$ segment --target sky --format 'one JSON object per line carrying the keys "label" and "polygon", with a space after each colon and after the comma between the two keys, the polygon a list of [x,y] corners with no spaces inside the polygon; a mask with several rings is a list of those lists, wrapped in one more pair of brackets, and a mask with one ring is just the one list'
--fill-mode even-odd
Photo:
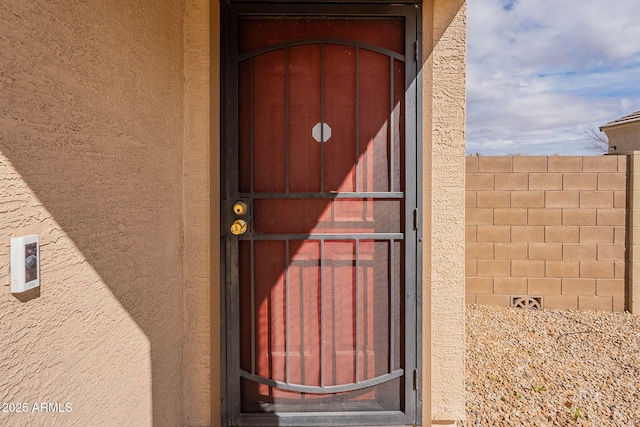
{"label": "sky", "polygon": [[599,133],[598,127],[618,118],[640,110],[640,0],[467,0],[468,7],[467,76],[467,154],[494,155],[602,155],[591,146],[590,130]]}

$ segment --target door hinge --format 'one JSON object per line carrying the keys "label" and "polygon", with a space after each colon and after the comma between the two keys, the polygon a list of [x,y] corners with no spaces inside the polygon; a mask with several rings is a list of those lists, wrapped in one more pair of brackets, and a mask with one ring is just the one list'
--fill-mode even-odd
{"label": "door hinge", "polygon": [[418,390],[419,388],[419,373],[418,369],[414,369],[413,372],[413,388],[414,390]]}
{"label": "door hinge", "polygon": [[413,211],[413,226],[414,230],[418,230],[419,226],[419,211],[416,207]]}

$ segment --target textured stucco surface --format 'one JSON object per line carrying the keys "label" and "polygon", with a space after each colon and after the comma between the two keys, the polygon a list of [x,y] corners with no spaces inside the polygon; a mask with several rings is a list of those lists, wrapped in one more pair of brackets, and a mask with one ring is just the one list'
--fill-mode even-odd
{"label": "textured stucco surface", "polygon": [[460,0],[448,1],[435,0],[430,14],[426,9],[424,27],[424,59],[423,71],[424,93],[423,121],[425,213],[424,303],[423,331],[430,331],[424,342],[425,362],[430,363],[430,369],[425,369],[424,378],[425,384],[430,383],[432,405],[424,404],[423,423],[428,426],[428,420],[438,423],[465,419],[464,388],[464,278],[465,142],[465,64],[466,42],[466,3]]}
{"label": "textured stucco surface", "polygon": [[[56,0],[4,0],[0,7],[0,281],[0,402],[29,404],[29,413],[0,413],[0,425],[136,426],[183,425],[182,265],[183,31],[183,0],[168,0],[160,3],[150,0],[84,2]],[[8,290],[9,237],[31,233],[41,235],[41,292],[15,297]],[[71,404],[72,412],[38,413],[31,405],[41,402]]]}
{"label": "textured stucco surface", "polygon": [[209,113],[210,107],[209,2],[205,0],[187,0],[185,4],[184,37],[184,56],[185,84],[183,176],[184,200],[184,291],[183,309],[184,329],[184,398],[184,415],[185,425],[190,427],[210,425],[211,380],[210,345],[210,312],[217,313],[217,309],[211,310],[210,287],[210,241],[216,241],[210,237],[209,207],[210,175],[210,144]]}

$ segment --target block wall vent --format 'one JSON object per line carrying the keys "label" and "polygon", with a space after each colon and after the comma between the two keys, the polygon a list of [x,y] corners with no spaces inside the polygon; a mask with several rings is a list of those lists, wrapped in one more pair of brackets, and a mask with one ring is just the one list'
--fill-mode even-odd
{"label": "block wall vent", "polygon": [[541,310],[543,307],[543,296],[511,296],[511,308],[519,308],[534,309]]}

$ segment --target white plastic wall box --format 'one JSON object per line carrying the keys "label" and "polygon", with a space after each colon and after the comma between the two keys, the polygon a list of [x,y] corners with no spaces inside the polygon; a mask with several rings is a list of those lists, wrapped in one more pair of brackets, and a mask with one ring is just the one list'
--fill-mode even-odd
{"label": "white plastic wall box", "polygon": [[34,288],[40,286],[40,260],[39,239],[38,235],[33,234],[26,236],[11,238],[11,293],[20,293],[25,292]]}

